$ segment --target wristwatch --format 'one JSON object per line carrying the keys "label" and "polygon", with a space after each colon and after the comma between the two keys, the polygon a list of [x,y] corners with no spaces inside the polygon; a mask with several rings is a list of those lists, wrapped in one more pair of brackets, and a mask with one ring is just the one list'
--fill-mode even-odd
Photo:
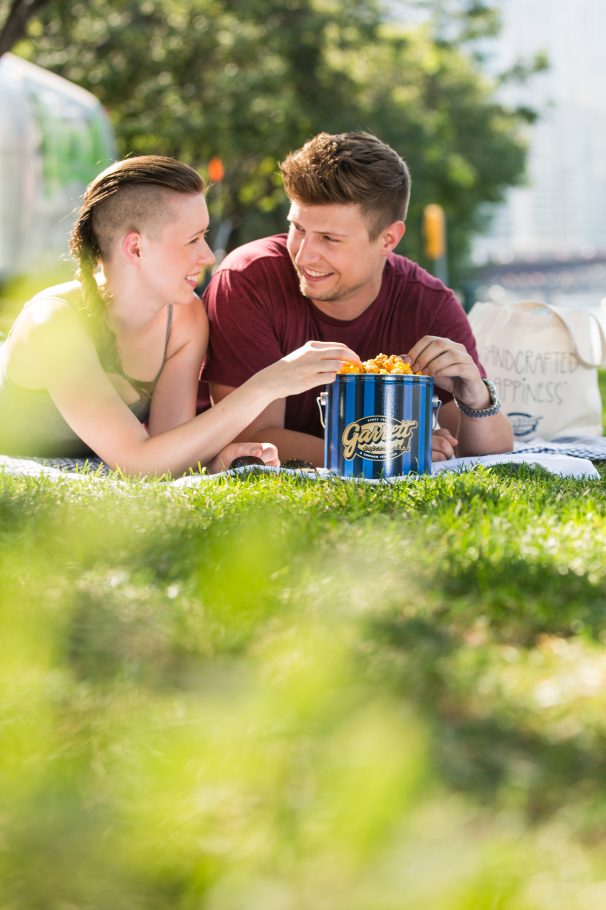
{"label": "wristwatch", "polygon": [[483,381],[487,388],[490,396],[490,404],[488,407],[481,409],[470,408],[454,396],[455,403],[461,412],[467,416],[474,418],[488,417],[497,414],[501,409],[501,404],[496,387],[493,381],[483,377]]}

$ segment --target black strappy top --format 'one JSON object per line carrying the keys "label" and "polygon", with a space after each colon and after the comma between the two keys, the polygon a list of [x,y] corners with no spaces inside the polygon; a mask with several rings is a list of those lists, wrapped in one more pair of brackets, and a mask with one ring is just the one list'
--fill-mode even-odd
{"label": "black strappy top", "polygon": [[[143,421],[147,420],[149,416],[149,408],[155,387],[165,366],[173,316],[173,305],[171,304],[168,309],[164,348],[162,362],[158,371],[154,379],[146,381],[133,378],[121,370],[119,375],[126,380],[129,384],[140,396],[140,400],[129,406],[132,411]],[[135,409],[141,406],[143,402],[147,402],[147,414],[143,417],[138,414]]]}

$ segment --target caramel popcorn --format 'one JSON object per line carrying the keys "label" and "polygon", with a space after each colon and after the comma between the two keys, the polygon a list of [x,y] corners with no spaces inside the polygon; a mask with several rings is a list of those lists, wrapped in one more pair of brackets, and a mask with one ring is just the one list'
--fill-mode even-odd
{"label": "caramel popcorn", "polygon": [[398,355],[386,355],[381,353],[376,356],[359,364],[351,361],[345,361],[337,373],[342,374],[366,374],[389,375],[423,375],[421,371],[415,373],[408,362]]}

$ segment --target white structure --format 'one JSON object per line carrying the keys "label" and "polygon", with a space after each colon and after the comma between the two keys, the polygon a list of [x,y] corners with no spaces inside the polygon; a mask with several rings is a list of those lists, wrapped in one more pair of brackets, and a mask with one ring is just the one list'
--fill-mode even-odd
{"label": "white structure", "polygon": [[489,46],[493,57],[489,64],[498,72],[509,68],[518,60],[528,60],[544,50],[551,66],[546,73],[532,77],[526,85],[507,89],[505,101],[525,104],[539,112],[540,120],[528,130],[529,147],[526,186],[510,191],[505,205],[498,210],[488,232],[474,243],[473,261],[504,261],[521,258],[590,255],[595,251],[606,252],[606,0],[499,0],[503,24],[501,35]]}
{"label": "white structure", "polygon": [[103,108],[92,94],[62,78],[10,54],[5,54],[0,59],[0,280],[56,261],[67,249],[68,237],[81,194],[90,180],[115,158],[115,147],[113,134]]}

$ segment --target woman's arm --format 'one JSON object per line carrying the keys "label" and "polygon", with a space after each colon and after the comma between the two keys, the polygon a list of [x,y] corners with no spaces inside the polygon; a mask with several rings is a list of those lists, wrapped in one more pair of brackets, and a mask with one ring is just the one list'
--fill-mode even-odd
{"label": "woman's arm", "polygon": [[342,361],[358,358],[348,347],[337,343],[311,342],[256,374],[215,407],[187,422],[154,436],[150,435],[121,399],[101,367],[95,349],[82,327],[78,316],[68,307],[55,304],[30,332],[30,349],[45,380],[45,384],[57,408],[75,433],[110,466],[122,469],[127,474],[181,473],[200,464],[206,465],[252,421],[273,400],[332,382]]}
{"label": "woman's arm", "polygon": [[188,306],[174,306],[172,324],[166,361],[155,387],[151,404],[148,428],[150,436],[156,436],[192,419],[196,413],[196,407],[199,377],[203,358],[206,352],[208,343],[208,320],[202,302],[197,300]]}

